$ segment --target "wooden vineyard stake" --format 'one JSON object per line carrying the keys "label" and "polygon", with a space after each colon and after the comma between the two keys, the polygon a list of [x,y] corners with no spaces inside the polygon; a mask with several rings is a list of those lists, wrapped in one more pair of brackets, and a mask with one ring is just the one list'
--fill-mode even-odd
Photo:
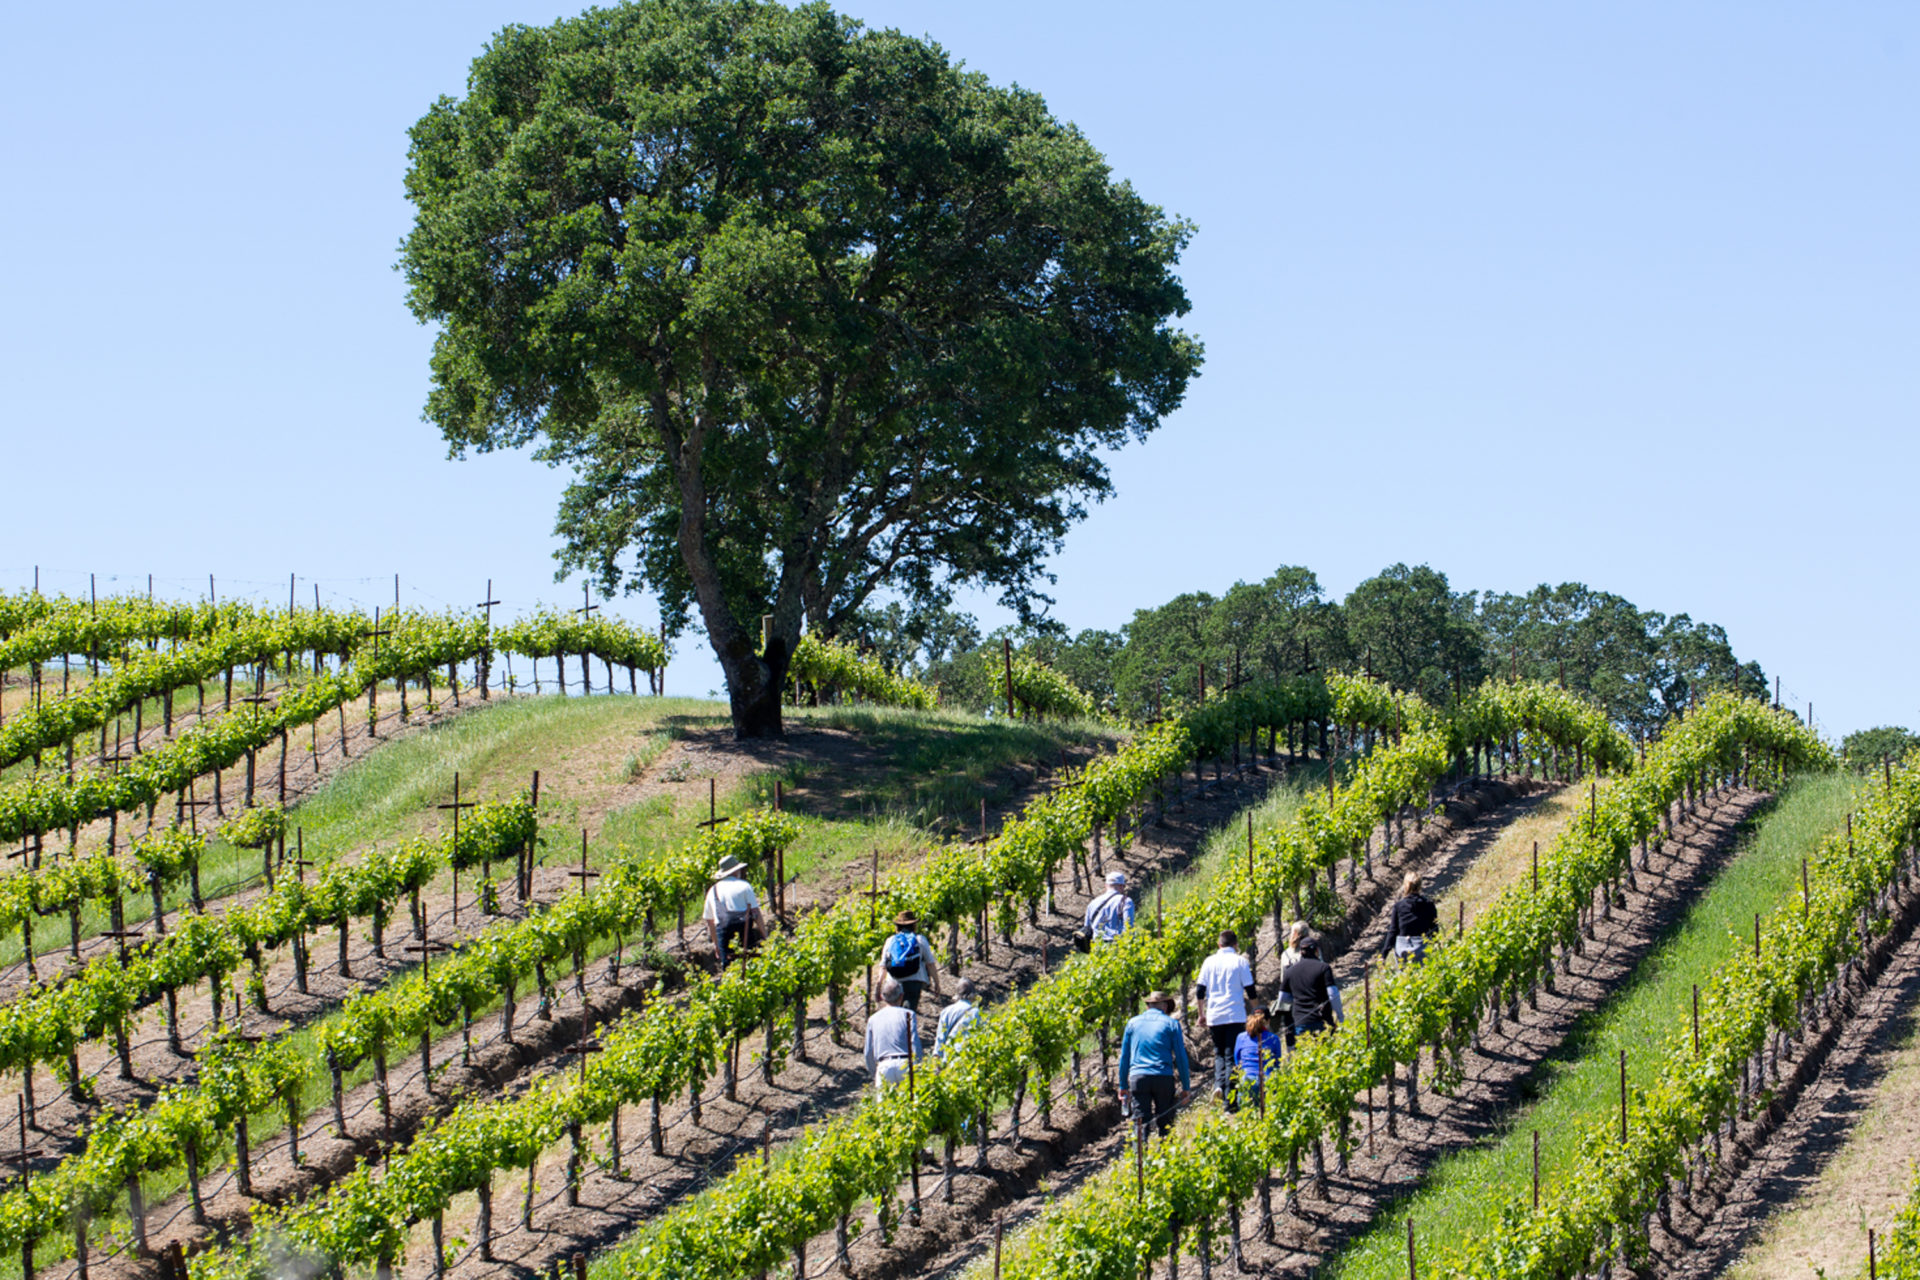
{"label": "wooden vineyard stake", "polygon": [[1011,660],[1011,647],[1010,638],[1003,637],[1003,659],[1005,671],[1005,691],[1006,713],[1009,720],[1014,718],[1015,712]]}
{"label": "wooden vineyard stake", "polygon": [[1533,842],[1532,857],[1532,875],[1533,891],[1536,896],[1540,888],[1539,873],[1539,843],[1537,839]]}
{"label": "wooden vineyard stake", "polygon": [[456,770],[453,782],[453,802],[439,805],[439,809],[452,811],[452,843],[449,861],[452,872],[452,925],[457,928],[459,923],[459,835],[461,810],[478,806],[473,802],[462,802],[460,798],[460,775]]}
{"label": "wooden vineyard stake", "polygon": [[1619,1051],[1620,1111],[1620,1139],[1623,1144],[1627,1141],[1628,1129],[1627,1051],[1622,1047]]}
{"label": "wooden vineyard stake", "polygon": [[717,778],[710,776],[709,801],[709,818],[697,824],[698,827],[711,829],[728,820],[717,815]]}
{"label": "wooden vineyard stake", "polygon": [[1365,1039],[1366,1046],[1370,1049],[1372,1045],[1370,979],[1371,975],[1371,958],[1369,958],[1363,967],[1363,1000]]}
{"label": "wooden vineyard stake", "polygon": [[[583,581],[583,605],[581,609],[574,611],[582,617],[583,624],[591,621],[591,614],[602,607],[591,602],[589,585]],[[581,655],[582,683],[582,693],[585,697],[591,694],[590,671],[588,665],[588,655],[584,649]],[[561,692],[565,693],[565,681],[564,660],[556,656],[556,664]],[[609,677],[609,694],[612,693],[611,677]]]}
{"label": "wooden vineyard stake", "polygon": [[484,621],[483,642],[479,657],[477,675],[482,701],[489,698],[491,647],[491,608],[501,604],[494,596],[491,579],[487,579],[486,598],[474,607],[484,611]]}
{"label": "wooden vineyard stake", "polygon": [[600,876],[600,872],[588,869],[588,830],[583,827],[581,831],[580,866],[578,870],[569,870],[568,876],[579,880],[582,897],[586,894],[588,887],[588,879]]}
{"label": "wooden vineyard stake", "polygon": [[1407,1220],[1407,1248],[1409,1280],[1418,1280],[1414,1220],[1410,1214]]}
{"label": "wooden vineyard stake", "polygon": [[[521,859],[520,897],[524,904],[532,895],[533,871],[537,844],[537,834],[528,840]],[[532,774],[530,803],[537,815],[540,789],[540,771],[536,769]],[[679,943],[684,946],[684,905],[680,910]]]}
{"label": "wooden vineyard stake", "polygon": [[1537,1214],[1539,1209],[1540,1193],[1540,1143],[1539,1132],[1536,1128],[1532,1133],[1532,1211]]}
{"label": "wooden vineyard stake", "polygon": [[1802,863],[1803,909],[1803,915],[1810,915],[1810,884],[1808,864],[1807,858],[1803,856]]}
{"label": "wooden vineyard stake", "polygon": [[1699,988],[1697,983],[1692,986],[1692,1035],[1694,1056],[1698,1058],[1700,1051],[1699,1006]]}
{"label": "wooden vineyard stake", "polygon": [[[23,1096],[17,1099],[19,1146],[17,1152],[0,1154],[0,1162],[17,1164],[20,1170],[22,1196],[26,1196],[30,1189],[31,1161],[43,1154],[42,1148],[28,1148],[26,1105]],[[22,1250],[23,1280],[33,1280],[33,1240],[30,1235],[23,1241]]]}

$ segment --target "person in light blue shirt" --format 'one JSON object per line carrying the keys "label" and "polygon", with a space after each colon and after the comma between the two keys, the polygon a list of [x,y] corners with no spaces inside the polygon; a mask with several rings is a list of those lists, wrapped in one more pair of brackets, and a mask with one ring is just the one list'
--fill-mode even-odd
{"label": "person in light blue shirt", "polygon": [[1178,1102],[1184,1104],[1190,1097],[1189,1061],[1181,1028],[1171,1014],[1175,999],[1165,991],[1155,990],[1146,997],[1147,1010],[1128,1021],[1121,1042],[1118,1078],[1131,1101],[1131,1107],[1139,1138],[1143,1140],[1154,1127],[1163,1137],[1171,1131],[1176,1105],[1176,1072]]}
{"label": "person in light blue shirt", "polygon": [[976,987],[970,979],[960,978],[955,985],[956,999],[941,1011],[932,1053],[942,1057],[947,1048],[956,1043],[978,1022],[981,1015],[976,999]]}
{"label": "person in light blue shirt", "polygon": [[1085,915],[1085,930],[1095,942],[1111,942],[1132,925],[1135,917],[1134,903],[1126,891],[1127,878],[1124,872],[1116,870],[1107,874],[1107,890],[1088,904]]}

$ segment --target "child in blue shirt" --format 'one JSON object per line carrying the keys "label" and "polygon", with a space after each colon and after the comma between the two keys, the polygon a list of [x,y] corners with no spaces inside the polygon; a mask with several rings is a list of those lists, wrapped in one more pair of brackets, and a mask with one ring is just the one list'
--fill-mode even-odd
{"label": "child in blue shirt", "polygon": [[1234,1046],[1233,1063],[1242,1080],[1241,1094],[1257,1106],[1262,1105],[1265,1076],[1275,1068],[1283,1053],[1280,1037],[1268,1028],[1268,1010],[1262,1005],[1249,1011],[1245,1030],[1238,1035]]}

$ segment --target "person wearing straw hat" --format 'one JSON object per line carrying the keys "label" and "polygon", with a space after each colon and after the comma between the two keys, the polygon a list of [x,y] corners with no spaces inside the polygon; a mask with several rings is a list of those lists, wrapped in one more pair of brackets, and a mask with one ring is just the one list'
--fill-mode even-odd
{"label": "person wearing straw hat", "polygon": [[715,952],[723,968],[741,953],[752,948],[764,929],[758,897],[753,888],[742,876],[747,867],[738,859],[729,855],[721,861],[714,874],[714,881],[705,898],[703,914]]}
{"label": "person wearing straw hat", "polygon": [[917,931],[917,915],[909,910],[900,913],[894,922],[895,932],[883,946],[881,961],[887,976],[901,984],[905,1008],[917,1012],[922,995],[930,986],[936,997],[944,998],[940,985],[940,974],[931,942]]}
{"label": "person wearing straw hat", "polygon": [[1172,1013],[1175,998],[1164,990],[1154,990],[1145,998],[1146,1010],[1129,1021],[1124,1030],[1119,1055],[1118,1078],[1130,1103],[1138,1137],[1143,1140],[1154,1127],[1163,1137],[1171,1131],[1177,1098],[1183,1105],[1190,1097],[1190,1071],[1184,1036]]}

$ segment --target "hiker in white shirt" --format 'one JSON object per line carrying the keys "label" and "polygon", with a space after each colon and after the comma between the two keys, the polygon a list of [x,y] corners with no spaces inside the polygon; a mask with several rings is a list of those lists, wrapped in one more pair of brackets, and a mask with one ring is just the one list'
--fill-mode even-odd
{"label": "hiker in white shirt", "polygon": [[940,973],[930,940],[917,932],[917,915],[911,911],[903,911],[894,921],[896,932],[883,944],[881,962],[887,976],[901,985],[905,1008],[917,1012],[922,993],[931,987],[936,997],[944,998],[940,985]]}
{"label": "hiker in white shirt", "polygon": [[1237,1037],[1246,1030],[1246,999],[1254,987],[1254,978],[1245,958],[1237,950],[1237,935],[1231,930],[1220,932],[1218,949],[1202,963],[1196,981],[1198,993],[1204,1002],[1206,1020],[1215,1051],[1214,1066],[1216,1096],[1225,1099],[1232,1068],[1232,1056]]}
{"label": "hiker in white shirt", "polygon": [[1095,942],[1111,942],[1133,924],[1135,913],[1134,903],[1126,892],[1127,878],[1124,872],[1117,870],[1108,873],[1106,878],[1108,889],[1089,903],[1085,915],[1085,932]]}
{"label": "hiker in white shirt", "polygon": [[868,1019],[865,1036],[865,1064],[877,1088],[908,1079],[910,1061],[923,1056],[918,1039],[917,1013],[903,1007],[904,995],[901,984],[889,977],[881,983],[880,994],[884,1005]]}
{"label": "hiker in white shirt", "polygon": [[715,872],[715,882],[706,895],[703,914],[715,952],[723,968],[742,952],[751,948],[763,933],[763,922],[757,895],[751,885],[739,875],[747,868],[736,858],[730,856],[722,860]]}

